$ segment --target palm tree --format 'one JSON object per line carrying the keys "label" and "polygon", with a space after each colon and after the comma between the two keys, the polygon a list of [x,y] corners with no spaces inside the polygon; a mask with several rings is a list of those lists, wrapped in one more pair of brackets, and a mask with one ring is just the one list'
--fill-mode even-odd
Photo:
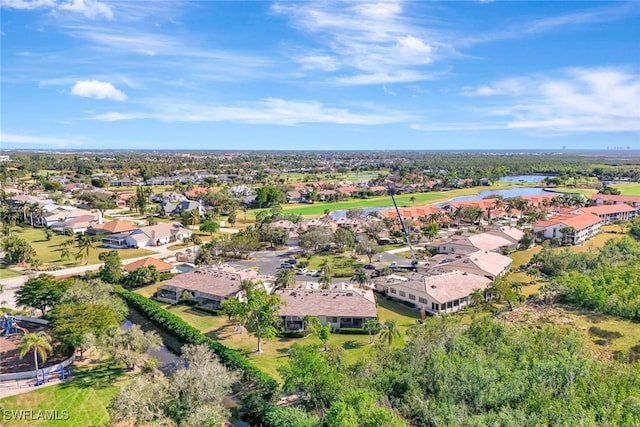
{"label": "palm tree", "polygon": [[471,301],[474,306],[478,307],[483,303],[485,299],[483,291],[479,288],[474,288],[469,296],[469,297]]}
{"label": "palm tree", "polygon": [[321,270],[327,275],[331,277],[333,277],[333,266],[331,260],[327,257],[320,265]]}
{"label": "palm tree", "polygon": [[393,340],[401,335],[395,320],[391,319],[385,321],[384,325],[382,327],[380,334],[380,338],[382,342],[386,342],[390,346],[393,342]]}
{"label": "palm tree", "polygon": [[287,288],[292,288],[295,284],[295,277],[293,269],[283,268],[279,268],[275,274],[276,279],[275,281],[276,289]]}
{"label": "palm tree", "polygon": [[381,326],[378,320],[376,319],[370,319],[365,322],[364,327],[367,331],[369,336],[369,344],[373,344],[373,336],[374,334],[379,332]]}
{"label": "palm tree", "polygon": [[42,361],[42,363],[46,362],[47,357],[50,352],[52,352],[51,337],[42,331],[37,333],[28,333],[24,335],[18,345],[19,354],[19,358],[23,358],[28,353],[33,350],[36,375],[36,383],[39,383],[38,370],[38,354]]}
{"label": "palm tree", "polygon": [[361,289],[364,285],[368,285],[371,281],[369,276],[365,271],[363,268],[359,268],[357,269],[356,269],[354,274],[350,281],[358,284]]}
{"label": "palm tree", "polygon": [[89,235],[83,234],[79,234],[76,239],[76,247],[78,248],[78,252],[76,254],[76,259],[85,258],[85,262],[87,265],[89,261],[89,257],[91,249],[96,249],[95,243]]}
{"label": "palm tree", "polygon": [[318,280],[321,285],[322,289],[329,289],[330,286],[332,282],[332,278],[331,274],[323,273]]}

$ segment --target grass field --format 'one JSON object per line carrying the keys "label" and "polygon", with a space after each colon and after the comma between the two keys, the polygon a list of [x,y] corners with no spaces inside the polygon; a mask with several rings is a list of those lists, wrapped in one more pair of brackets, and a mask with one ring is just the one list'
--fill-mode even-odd
{"label": "grass field", "polygon": [[[72,237],[55,234],[51,236],[51,240],[46,240],[44,229],[24,228],[19,228],[14,231],[15,235],[27,241],[33,248],[36,252],[36,257],[42,261],[44,266],[56,265],[55,266],[71,267],[79,265],[73,257],[77,250],[74,245],[71,248],[71,258],[64,260],[59,259],[63,243],[72,238]],[[127,259],[154,254],[155,252],[144,249],[117,249],[118,253],[121,259]],[[96,264],[101,262],[98,258],[100,253],[109,251],[111,249],[103,248],[98,248],[89,251],[88,264]],[[86,259],[83,263],[87,263]]]}
{"label": "grass field", "polygon": [[613,187],[620,190],[622,195],[639,196],[640,196],[640,183],[634,183],[632,184],[619,184],[613,185]]}
{"label": "grass field", "polygon": [[[322,215],[327,208],[332,211],[356,208],[375,207],[394,206],[389,196],[382,196],[363,199],[354,199],[338,202],[317,202],[313,204],[288,204],[282,205],[283,210],[287,213],[302,215],[306,217],[313,217]],[[481,187],[469,188],[447,191],[439,191],[423,193],[405,194],[395,196],[396,202],[399,206],[416,206],[443,201],[456,197],[476,194],[481,191],[499,190],[522,187],[523,186],[515,183],[497,183],[488,187]],[[247,217],[254,219],[256,214],[264,209],[255,209],[247,212]],[[415,197],[415,201],[411,202],[411,197]]]}
{"label": "grass field", "polygon": [[0,267],[0,279],[6,279],[14,277],[20,276],[23,274],[19,271],[10,269],[2,267],[1,269]]}
{"label": "grass field", "polygon": [[32,427],[49,426],[56,427],[61,426],[78,427],[101,426],[108,424],[109,418],[107,408],[112,398],[118,391],[122,383],[128,380],[119,368],[113,368],[105,364],[101,364],[88,367],[73,369],[74,378],[61,384],[40,388],[28,393],[13,396],[0,400],[0,406],[3,415],[12,410],[31,410],[35,414],[39,411],[56,411],[60,417],[66,410],[69,418],[65,420],[45,420],[11,421],[4,418],[4,427]]}

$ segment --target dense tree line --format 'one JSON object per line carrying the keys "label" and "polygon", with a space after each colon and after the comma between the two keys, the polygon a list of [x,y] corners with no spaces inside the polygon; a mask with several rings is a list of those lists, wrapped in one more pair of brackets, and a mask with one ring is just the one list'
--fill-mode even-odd
{"label": "dense tree line", "polygon": [[[596,359],[585,349],[583,340],[578,332],[554,326],[530,329],[503,325],[489,317],[478,318],[467,328],[455,323],[453,317],[430,319],[409,329],[407,343],[402,349],[379,345],[376,357],[364,359],[352,366],[344,366],[335,352],[323,352],[313,346],[293,346],[289,364],[281,369],[286,389],[297,390],[302,398],[300,406],[289,411],[308,412],[321,416],[313,421],[299,414],[305,425],[350,426],[383,426],[406,425],[433,426],[447,425],[466,426],[509,425],[528,426],[553,425],[636,425],[640,420],[640,364],[605,363]],[[267,425],[287,426],[291,424],[274,422]]]}
{"label": "dense tree line", "polygon": [[542,273],[551,276],[552,286],[566,301],[588,308],[634,320],[640,320],[640,242],[629,237],[609,240],[599,251],[589,252],[574,252],[564,249],[545,248],[533,258],[534,268],[538,268]]}

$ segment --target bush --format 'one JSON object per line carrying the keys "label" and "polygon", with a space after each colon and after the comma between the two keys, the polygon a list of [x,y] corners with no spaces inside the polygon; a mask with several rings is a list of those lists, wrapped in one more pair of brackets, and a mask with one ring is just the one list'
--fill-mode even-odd
{"label": "bush", "polygon": [[[367,329],[363,328],[340,328],[339,333],[344,334],[365,335],[369,334],[368,333]],[[375,334],[378,332],[374,331],[372,332]]]}
{"label": "bush", "polygon": [[589,333],[600,338],[607,339],[614,339],[619,338],[623,336],[623,334],[617,331],[610,331],[594,326],[593,326],[589,328]]}
{"label": "bush", "polygon": [[202,312],[213,315],[218,316],[223,314],[225,313],[221,310],[217,310],[204,306],[197,304],[190,310]]}
{"label": "bush", "polygon": [[115,290],[129,306],[144,315],[157,325],[165,329],[178,339],[188,344],[207,344],[218,357],[221,364],[230,369],[240,372],[244,381],[250,384],[249,389],[257,393],[265,400],[271,400],[279,389],[277,381],[253,365],[241,354],[208,337],[176,315],[164,309],[151,300],[143,296],[126,290],[120,286],[116,286]]}
{"label": "bush", "polygon": [[408,307],[411,308],[416,308],[415,303],[408,301],[402,300],[402,304],[403,304]]}

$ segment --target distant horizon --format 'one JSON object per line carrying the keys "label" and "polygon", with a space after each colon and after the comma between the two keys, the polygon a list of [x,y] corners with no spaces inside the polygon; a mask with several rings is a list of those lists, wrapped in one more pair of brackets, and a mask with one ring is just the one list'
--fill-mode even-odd
{"label": "distant horizon", "polygon": [[136,1],[0,0],[2,59],[1,96],[2,110],[1,149],[227,150],[313,151],[462,150],[576,150],[626,146],[640,150],[640,1],[548,1],[514,2],[483,0],[433,2],[410,0],[354,1]]}
{"label": "distant horizon", "polygon": [[341,150],[331,149],[296,150],[272,149],[155,149],[130,149],[120,148],[116,149],[82,148],[73,149],[71,148],[62,149],[44,148],[0,148],[0,152],[4,153],[15,152],[35,152],[58,153],[80,153],[84,152],[93,153],[108,152],[115,153],[121,152],[130,153],[134,153],[138,152],[145,153],[151,152],[170,153],[199,153],[206,152],[229,153],[245,153],[249,152],[264,153],[352,153],[428,153],[432,152],[445,153],[464,153],[468,152],[481,153],[511,153],[516,154],[520,153],[533,154],[537,153],[552,154],[560,154],[568,152],[577,153],[630,153],[640,155],[640,149],[631,148],[615,149],[584,148],[550,149],[429,149],[397,149],[391,150],[373,149],[369,150],[361,149],[345,149]]}

